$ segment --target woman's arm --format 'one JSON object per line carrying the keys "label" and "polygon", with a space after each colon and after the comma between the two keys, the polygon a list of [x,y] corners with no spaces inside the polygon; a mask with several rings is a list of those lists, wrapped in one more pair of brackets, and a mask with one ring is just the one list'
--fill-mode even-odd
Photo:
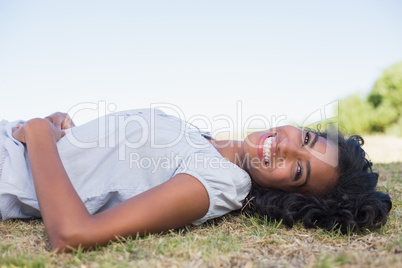
{"label": "woman's arm", "polygon": [[133,235],[164,231],[182,226],[204,216],[209,206],[209,197],[203,185],[195,178],[186,174],[178,174],[170,180],[150,190],[129,199],[104,212],[94,215],[90,215],[72,185],[63,166],[57,151],[56,142],[59,138],[54,126],[48,120],[34,119],[27,122],[18,132],[22,132],[26,142],[36,191],[42,216],[52,247],[59,250],[65,250],[71,247],[91,247],[97,244],[103,244],[120,236],[126,237]]}

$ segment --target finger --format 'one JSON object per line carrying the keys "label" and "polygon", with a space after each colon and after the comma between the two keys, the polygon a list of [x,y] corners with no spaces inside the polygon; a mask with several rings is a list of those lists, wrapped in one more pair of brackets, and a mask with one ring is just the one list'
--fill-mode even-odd
{"label": "finger", "polygon": [[12,134],[13,138],[23,143],[25,143],[25,139],[23,135],[21,133],[21,128],[13,127],[12,130]]}
{"label": "finger", "polygon": [[53,123],[53,119],[52,116],[48,116],[44,118],[46,119],[52,123]]}
{"label": "finger", "polygon": [[64,123],[66,124],[63,125],[63,129],[67,129],[71,128],[75,126],[72,121],[68,121]]}
{"label": "finger", "polygon": [[71,123],[71,127],[75,127],[75,126],[74,122],[70,119]]}
{"label": "finger", "polygon": [[62,129],[68,129],[74,127],[75,127],[75,125],[72,120],[67,114],[66,117],[64,120],[62,127]]}
{"label": "finger", "polygon": [[60,138],[64,137],[67,133],[66,130],[62,130],[60,133],[61,137],[60,135]]}
{"label": "finger", "polygon": [[58,141],[66,135],[67,131],[65,130],[58,130],[56,135],[55,138],[56,142]]}
{"label": "finger", "polygon": [[59,120],[55,120],[53,123],[55,127],[59,130],[62,130],[61,122]]}
{"label": "finger", "polygon": [[62,118],[58,117],[60,116],[55,115],[53,117],[52,115],[52,119],[51,121],[55,127],[59,130],[63,129],[62,128]]}

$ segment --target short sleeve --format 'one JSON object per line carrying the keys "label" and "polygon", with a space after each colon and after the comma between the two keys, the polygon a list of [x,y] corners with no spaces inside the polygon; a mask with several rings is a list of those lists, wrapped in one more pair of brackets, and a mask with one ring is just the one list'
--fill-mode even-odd
{"label": "short sleeve", "polygon": [[243,201],[249,193],[251,186],[251,179],[247,172],[236,165],[225,159],[217,152],[215,148],[209,148],[205,150],[200,150],[188,156],[179,166],[175,174],[184,173],[191,175],[200,181],[207,191],[209,198],[209,208],[206,214],[201,218],[193,222],[194,225],[199,225],[210,219],[216,218],[224,215],[234,210],[241,209]]}

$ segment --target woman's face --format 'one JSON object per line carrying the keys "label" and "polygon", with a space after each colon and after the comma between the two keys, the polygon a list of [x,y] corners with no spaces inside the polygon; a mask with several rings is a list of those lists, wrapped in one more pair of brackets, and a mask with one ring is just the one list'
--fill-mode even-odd
{"label": "woman's face", "polygon": [[290,126],[285,126],[265,131],[255,132],[247,136],[243,144],[243,148],[246,158],[246,169],[254,181],[262,187],[279,189],[290,192],[311,193],[324,193],[334,187],[337,181],[338,148],[334,146],[324,138],[319,136],[315,133],[306,131]]}

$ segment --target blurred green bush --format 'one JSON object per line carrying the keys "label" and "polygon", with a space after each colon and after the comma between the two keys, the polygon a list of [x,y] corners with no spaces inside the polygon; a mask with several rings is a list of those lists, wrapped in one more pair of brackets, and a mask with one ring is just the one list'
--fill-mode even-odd
{"label": "blurred green bush", "polygon": [[402,136],[402,61],[384,70],[380,78],[378,78],[368,96],[364,97],[357,94],[350,95],[344,99],[340,100],[338,113],[340,125],[350,134],[356,133],[361,134],[372,134],[383,133],[393,135]]}

